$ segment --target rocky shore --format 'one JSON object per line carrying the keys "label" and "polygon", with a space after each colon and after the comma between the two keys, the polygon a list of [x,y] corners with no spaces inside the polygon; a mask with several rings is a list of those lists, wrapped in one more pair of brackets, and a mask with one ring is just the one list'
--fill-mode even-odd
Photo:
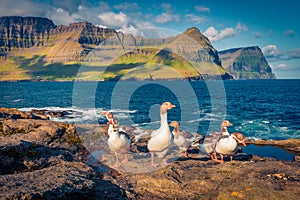
{"label": "rocky shore", "polygon": [[[147,172],[135,173],[127,172],[121,169],[115,170],[105,163],[100,161],[91,162],[90,152],[99,148],[99,144],[106,144],[106,125],[77,125],[47,120],[52,115],[63,115],[63,113],[54,113],[34,110],[29,112],[22,112],[16,109],[0,108],[0,199],[223,199],[300,199],[300,164],[299,160],[300,152],[300,140],[294,139],[275,141],[248,141],[249,144],[277,146],[295,154],[295,161],[284,161],[261,157],[254,155],[241,153],[234,157],[234,161],[221,164],[211,161],[206,157],[201,157],[196,153],[190,152],[190,158],[178,158],[168,166]],[[107,159],[111,155],[102,155]],[[131,165],[130,161],[124,165]]]}

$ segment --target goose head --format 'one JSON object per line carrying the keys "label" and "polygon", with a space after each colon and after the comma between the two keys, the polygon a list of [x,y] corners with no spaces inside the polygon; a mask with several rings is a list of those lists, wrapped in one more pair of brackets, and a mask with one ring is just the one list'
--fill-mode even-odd
{"label": "goose head", "polygon": [[175,121],[173,121],[168,125],[174,127],[174,129],[172,133],[173,133],[175,138],[178,138],[179,134],[180,125],[179,122]]}
{"label": "goose head", "polygon": [[221,124],[222,129],[224,127],[232,126],[233,125],[230,121],[226,120],[223,120]]}
{"label": "goose head", "polygon": [[108,133],[110,136],[110,133],[114,132],[118,132],[119,130],[119,123],[117,118],[112,118],[114,119],[110,119],[108,123],[107,123],[109,127],[108,129]]}
{"label": "goose head", "polygon": [[245,137],[243,136],[244,135],[238,132],[235,132],[230,135],[239,143],[245,146],[247,146],[245,142]]}
{"label": "goose head", "polygon": [[176,106],[169,102],[166,102],[162,103],[162,104],[160,108],[160,113],[163,114],[164,114],[171,109],[175,107],[176,107]]}
{"label": "goose head", "polygon": [[230,126],[234,125],[227,120],[223,120],[221,124],[221,131],[222,133],[226,133],[228,136],[229,134],[227,130],[227,127]]}
{"label": "goose head", "polygon": [[108,111],[104,111],[103,113],[102,111],[102,115],[105,117],[107,117],[105,118],[109,121],[107,124],[111,123],[110,122],[111,121],[115,118],[114,117],[112,113]]}

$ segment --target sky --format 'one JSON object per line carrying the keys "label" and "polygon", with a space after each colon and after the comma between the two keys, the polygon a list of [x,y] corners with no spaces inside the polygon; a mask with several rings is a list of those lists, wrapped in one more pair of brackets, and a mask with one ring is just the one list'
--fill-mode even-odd
{"label": "sky", "polygon": [[0,0],[0,16],[31,16],[46,17],[50,19],[57,25],[67,25],[73,22],[87,21],[99,26],[111,28],[130,33],[143,34],[142,30],[148,27],[155,27],[173,32],[180,33],[191,27],[197,27],[205,36],[209,38],[214,48],[219,51],[232,48],[252,46],[257,46],[262,49],[263,53],[276,76],[281,79],[300,79],[300,1],[290,0],[253,0],[249,1],[243,0],[177,0],[111,0],[107,1],[85,0]]}

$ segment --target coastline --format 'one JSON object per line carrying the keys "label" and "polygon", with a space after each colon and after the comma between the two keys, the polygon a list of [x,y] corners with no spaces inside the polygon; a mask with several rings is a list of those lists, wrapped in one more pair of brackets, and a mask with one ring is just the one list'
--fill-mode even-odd
{"label": "coastline", "polygon": [[[230,162],[227,159],[224,165],[212,161],[207,157],[200,157],[192,152],[189,158],[179,158],[166,167],[155,169],[147,173],[131,173],[110,167],[101,162],[89,162],[90,153],[82,143],[80,136],[80,130],[91,136],[105,137],[103,141],[91,138],[96,149],[99,144],[95,141],[105,142],[106,127],[98,125],[75,125],[62,122],[55,122],[45,119],[41,115],[34,119],[30,112],[25,113],[14,109],[7,109],[1,108],[0,128],[1,132],[0,141],[0,172],[1,192],[0,197],[9,199],[16,198],[70,198],[75,197],[93,199],[175,199],[261,199],[298,199],[300,195],[297,191],[300,186],[300,160],[291,161],[279,160],[242,153],[234,157],[234,161]],[[295,147],[294,151],[298,156],[300,139],[279,140],[276,144],[272,141],[255,141],[259,145],[279,145],[283,148]],[[135,166],[131,160],[125,167]],[[106,168],[105,172],[98,171],[99,167]],[[254,142],[248,140],[248,144]]]}
{"label": "coastline", "polygon": [[48,80],[44,79],[40,80],[29,79],[23,80],[0,80],[0,83],[6,83],[25,82],[116,82],[121,81],[128,82],[133,81],[142,82],[161,81],[204,81],[202,82],[209,81],[258,81],[256,80],[263,81],[270,81],[279,80],[277,81],[286,80],[300,80],[300,79],[283,79],[277,78],[275,79],[215,79],[207,79],[209,80],[201,79],[194,80],[192,79],[158,79],[152,80],[148,79],[142,80],[138,79],[118,80]]}

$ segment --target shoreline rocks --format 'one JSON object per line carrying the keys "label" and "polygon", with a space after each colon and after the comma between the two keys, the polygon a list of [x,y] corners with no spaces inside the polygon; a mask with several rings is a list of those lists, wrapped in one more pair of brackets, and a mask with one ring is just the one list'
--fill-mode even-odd
{"label": "shoreline rocks", "polygon": [[[300,160],[290,161],[284,161],[244,154],[240,154],[235,157],[233,162],[226,161],[223,165],[212,161],[206,157],[201,157],[192,153],[189,158],[179,158],[163,168],[154,168],[146,173],[131,173],[111,168],[100,161],[91,162],[89,156],[92,151],[101,148],[101,144],[106,144],[106,126],[84,124],[76,125],[39,119],[27,118],[25,113],[17,110],[0,108],[0,199],[109,199],[299,199],[300,177]],[[248,141],[249,144],[264,145],[272,145],[292,151],[298,156],[300,139],[289,139],[280,141]],[[126,167],[134,166],[134,159],[127,163]],[[13,113],[21,117],[12,119]],[[99,167],[105,168],[107,171],[98,171]],[[89,142],[89,149],[84,142]]]}

